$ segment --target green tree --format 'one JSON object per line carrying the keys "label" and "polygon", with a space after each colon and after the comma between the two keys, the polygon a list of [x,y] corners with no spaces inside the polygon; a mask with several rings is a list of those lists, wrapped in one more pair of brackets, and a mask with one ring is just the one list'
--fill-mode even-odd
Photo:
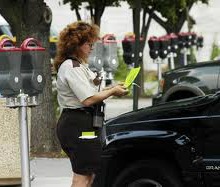
{"label": "green tree", "polygon": [[[176,33],[180,32],[181,29],[185,21],[188,19],[191,24],[191,26],[196,23],[192,16],[188,15],[191,9],[196,3],[200,2],[208,4],[209,0],[178,0],[180,1],[172,0],[141,0],[143,12],[142,23],[143,23],[141,31],[143,36],[145,31],[149,29],[148,22],[149,22],[153,19],[154,20],[165,29],[167,33],[172,33],[172,32]],[[130,4],[131,8],[134,8],[134,0],[128,0],[129,5]],[[148,20],[146,23],[146,17],[148,14]]]}
{"label": "green tree", "polygon": [[56,120],[52,102],[52,96],[51,71],[51,67],[49,53],[48,51],[49,47],[49,35],[50,27],[52,19],[52,13],[50,8],[46,4],[43,0],[34,0],[30,1],[22,0],[0,0],[0,13],[6,20],[10,24],[13,33],[16,37],[17,46],[20,46],[21,42],[25,39],[29,37],[33,37],[40,41],[42,45],[46,48],[46,57],[43,63],[44,73],[46,77],[46,84],[42,94],[41,94],[39,99],[42,103],[38,106],[31,109],[31,151],[41,153],[60,150],[59,145],[58,147],[55,131]]}
{"label": "green tree", "polygon": [[75,11],[76,15],[78,20],[81,20],[81,16],[79,12],[80,8],[81,9],[83,1],[88,3],[87,9],[89,10],[92,22],[98,25],[99,27],[101,24],[101,18],[103,14],[106,7],[109,6],[119,6],[119,2],[120,0],[85,0],[63,0],[63,4],[70,3],[71,7],[71,10]]}

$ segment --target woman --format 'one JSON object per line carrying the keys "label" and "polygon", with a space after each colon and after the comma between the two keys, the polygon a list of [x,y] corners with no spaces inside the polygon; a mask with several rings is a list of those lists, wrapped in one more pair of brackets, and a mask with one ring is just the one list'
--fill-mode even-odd
{"label": "woman", "polygon": [[94,106],[111,96],[125,96],[129,91],[122,85],[117,85],[98,92],[100,81],[97,81],[96,74],[89,70],[87,59],[91,52],[94,44],[99,38],[99,28],[95,25],[91,25],[81,21],[80,22],[76,22],[69,25],[60,33],[57,49],[57,53],[54,64],[57,71],[57,80],[58,102],[61,108],[63,109],[57,125],[57,134],[62,148],[70,159],[73,172],[73,176],[72,187],[89,187],[92,185],[95,175],[100,169],[101,154],[100,133],[101,128],[93,126],[93,120],[95,108]]}

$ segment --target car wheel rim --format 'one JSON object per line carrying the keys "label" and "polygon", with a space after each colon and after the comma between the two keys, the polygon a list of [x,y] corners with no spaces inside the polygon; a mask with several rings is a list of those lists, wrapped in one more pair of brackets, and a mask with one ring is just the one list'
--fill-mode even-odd
{"label": "car wheel rim", "polygon": [[128,185],[128,187],[162,187],[162,185],[156,181],[155,181],[151,179],[140,179],[138,180],[137,180]]}

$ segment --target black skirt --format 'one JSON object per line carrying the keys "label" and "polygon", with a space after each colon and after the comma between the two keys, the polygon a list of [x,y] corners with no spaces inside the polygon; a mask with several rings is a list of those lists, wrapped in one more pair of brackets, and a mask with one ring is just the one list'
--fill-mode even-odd
{"label": "black skirt", "polygon": [[[94,128],[92,125],[92,113],[87,111],[82,110],[78,110],[64,109],[58,121],[57,128],[57,135],[60,142],[62,148],[69,158],[71,163],[73,172],[78,174],[85,175],[96,173],[100,171],[101,165],[101,152],[100,129]],[[85,137],[85,134],[90,134],[94,133],[95,136]]]}

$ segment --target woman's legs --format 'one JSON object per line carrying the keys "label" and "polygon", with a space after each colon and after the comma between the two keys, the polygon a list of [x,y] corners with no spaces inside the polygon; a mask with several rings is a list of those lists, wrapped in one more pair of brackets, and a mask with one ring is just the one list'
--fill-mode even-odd
{"label": "woman's legs", "polygon": [[90,175],[82,175],[74,173],[73,174],[73,178],[71,187],[91,187],[92,184],[95,176],[94,174]]}

